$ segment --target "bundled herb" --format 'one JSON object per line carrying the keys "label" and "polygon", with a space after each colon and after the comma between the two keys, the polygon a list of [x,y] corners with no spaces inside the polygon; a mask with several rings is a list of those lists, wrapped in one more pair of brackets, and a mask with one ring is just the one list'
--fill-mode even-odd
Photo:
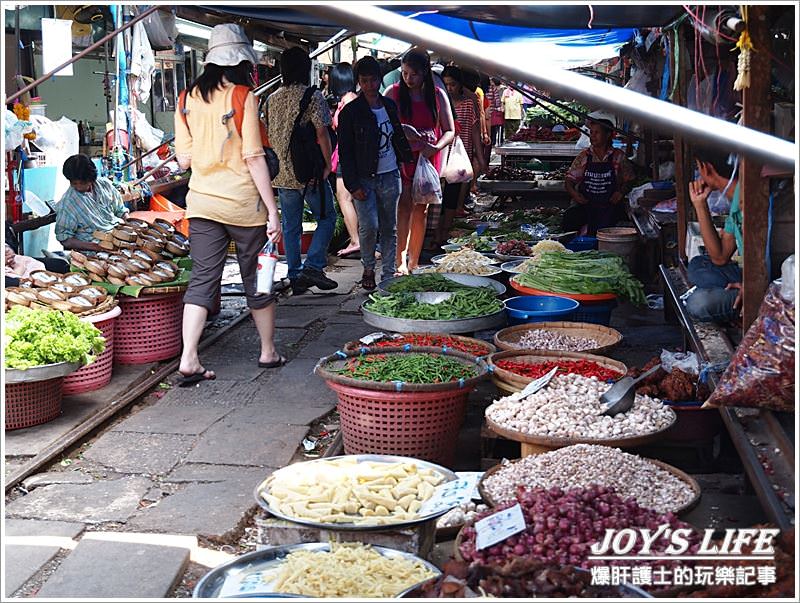
{"label": "bundled herb", "polygon": [[381,354],[362,356],[350,358],[341,369],[331,370],[331,372],[359,380],[367,381],[388,382],[398,381],[417,384],[447,383],[461,379],[468,379],[476,376],[475,368],[453,358],[438,355],[419,353],[409,353],[405,354]]}
{"label": "bundled herb", "polygon": [[537,261],[525,272],[517,275],[513,279],[520,285],[554,293],[593,294],[614,293],[629,300],[636,305],[644,305],[646,301],[642,284],[631,275],[623,259],[616,254],[598,251],[584,251],[571,253],[559,252],[548,252],[541,255]]}
{"label": "bundled herb", "polygon": [[462,290],[469,290],[475,288],[454,281],[436,273],[426,273],[422,274],[405,276],[390,284],[387,288],[390,293],[415,292],[451,292]]}
{"label": "bundled herb", "polygon": [[494,290],[490,288],[471,288],[454,292],[452,296],[444,302],[436,304],[420,302],[412,293],[395,293],[383,296],[370,295],[370,300],[365,304],[365,308],[373,313],[388,317],[421,320],[448,320],[473,318],[493,314],[502,310],[503,304],[496,298]]}

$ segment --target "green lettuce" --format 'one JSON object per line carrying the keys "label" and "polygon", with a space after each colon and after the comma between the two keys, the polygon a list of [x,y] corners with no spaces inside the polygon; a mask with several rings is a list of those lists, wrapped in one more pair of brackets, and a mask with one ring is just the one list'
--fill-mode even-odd
{"label": "green lettuce", "polygon": [[94,360],[94,356],[103,352],[105,348],[105,340],[100,330],[69,312],[35,310],[22,306],[15,306],[5,314],[4,335],[4,364],[6,368],[23,369],[60,362],[75,362],[87,364]]}

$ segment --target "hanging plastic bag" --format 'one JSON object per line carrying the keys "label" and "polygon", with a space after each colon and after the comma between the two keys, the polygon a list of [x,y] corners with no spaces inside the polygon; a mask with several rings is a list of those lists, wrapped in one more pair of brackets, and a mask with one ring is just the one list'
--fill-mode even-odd
{"label": "hanging plastic bag", "polygon": [[442,173],[442,177],[450,184],[462,183],[471,181],[473,177],[473,171],[471,162],[460,137],[456,136],[453,143],[450,148],[449,154],[446,165]]}
{"label": "hanging plastic bag", "polygon": [[777,281],[771,284],[760,308],[758,317],[749,329],[714,391],[704,407],[733,406],[768,408],[781,411],[794,411],[795,365],[795,311],[794,300],[784,298],[781,294],[781,283]]}
{"label": "hanging plastic bag", "polygon": [[671,352],[667,350],[663,350],[660,356],[662,367],[666,373],[670,373],[674,367],[684,372],[695,376],[699,375],[700,368],[697,356],[692,352]]}
{"label": "hanging plastic bag", "polygon": [[442,195],[440,179],[438,172],[432,164],[424,155],[420,153],[415,170],[412,186],[412,199],[415,204],[425,204],[432,205],[441,204],[442,200]]}

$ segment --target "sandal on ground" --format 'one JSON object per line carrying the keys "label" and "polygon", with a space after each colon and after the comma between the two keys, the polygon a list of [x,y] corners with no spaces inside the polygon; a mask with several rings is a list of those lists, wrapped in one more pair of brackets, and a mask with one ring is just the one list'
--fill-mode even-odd
{"label": "sandal on ground", "polygon": [[216,376],[214,372],[206,369],[202,369],[195,373],[188,375],[181,373],[181,376],[178,380],[179,387],[186,387],[207,380],[215,380]]}
{"label": "sandal on ground", "polygon": [[362,278],[360,282],[361,286],[367,291],[372,291],[376,289],[375,274],[374,270],[365,270],[362,275]]}
{"label": "sandal on ground", "polygon": [[284,356],[280,355],[277,360],[269,362],[263,362],[259,361],[258,364],[259,368],[276,368],[284,365],[289,361]]}

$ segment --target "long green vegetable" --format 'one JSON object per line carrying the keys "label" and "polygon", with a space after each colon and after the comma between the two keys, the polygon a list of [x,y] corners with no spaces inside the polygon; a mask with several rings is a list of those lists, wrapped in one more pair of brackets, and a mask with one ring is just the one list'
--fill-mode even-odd
{"label": "long green vegetable", "polygon": [[387,288],[390,293],[417,292],[448,292],[462,290],[469,290],[474,288],[451,280],[438,273],[426,273],[405,276],[390,284]]}
{"label": "long green vegetable", "polygon": [[438,355],[420,353],[384,354],[362,356],[349,359],[342,368],[330,371],[359,380],[385,382],[400,381],[408,383],[421,384],[444,383],[471,378],[476,376],[475,368],[453,359]]}
{"label": "long green vegetable", "polygon": [[613,253],[596,251],[586,251],[573,253],[557,252],[548,252],[541,255],[539,259],[529,270],[514,277],[516,282],[523,286],[556,293],[589,294],[614,293],[628,299],[636,305],[644,305],[646,301],[642,284],[635,278],[630,273],[621,257]]}
{"label": "long green vegetable", "polygon": [[441,303],[435,304],[419,302],[412,293],[395,293],[383,296],[370,295],[370,300],[365,304],[365,308],[374,313],[388,317],[423,320],[446,320],[471,318],[493,314],[500,311],[503,305],[496,297],[493,289],[487,288],[476,289],[472,288],[468,290],[455,291],[450,298]]}

